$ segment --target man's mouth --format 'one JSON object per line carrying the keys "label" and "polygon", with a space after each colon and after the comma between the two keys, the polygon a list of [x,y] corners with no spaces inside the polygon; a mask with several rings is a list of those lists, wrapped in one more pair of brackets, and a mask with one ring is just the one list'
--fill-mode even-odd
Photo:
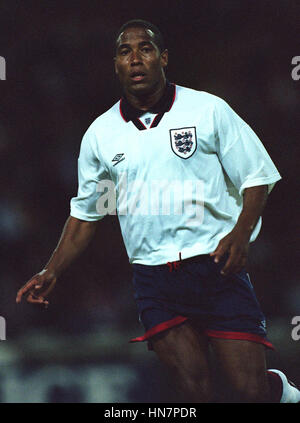
{"label": "man's mouth", "polygon": [[143,72],[135,71],[137,72],[132,72],[130,75],[131,80],[136,81],[134,82],[139,82],[143,80],[145,78],[146,74]]}

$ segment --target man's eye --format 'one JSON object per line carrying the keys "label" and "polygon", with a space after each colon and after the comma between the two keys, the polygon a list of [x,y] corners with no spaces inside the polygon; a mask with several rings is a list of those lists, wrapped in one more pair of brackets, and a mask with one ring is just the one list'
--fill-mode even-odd
{"label": "man's eye", "polygon": [[144,47],[143,49],[142,47],[142,51],[146,53],[149,53],[151,50],[152,49],[148,47]]}
{"label": "man's eye", "polygon": [[122,50],[120,53],[121,56],[126,56],[124,55],[128,54],[128,50]]}

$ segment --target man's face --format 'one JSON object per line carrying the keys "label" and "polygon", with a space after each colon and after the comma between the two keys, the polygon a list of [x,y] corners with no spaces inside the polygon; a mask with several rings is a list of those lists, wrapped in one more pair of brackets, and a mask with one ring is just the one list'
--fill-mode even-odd
{"label": "man's face", "polygon": [[127,29],[122,33],[117,41],[117,46],[115,61],[115,71],[125,92],[129,93],[136,96],[150,94],[161,84],[164,84],[165,77],[163,68],[167,66],[168,58],[167,50],[161,53],[155,44],[152,31],[138,27],[133,27]]}

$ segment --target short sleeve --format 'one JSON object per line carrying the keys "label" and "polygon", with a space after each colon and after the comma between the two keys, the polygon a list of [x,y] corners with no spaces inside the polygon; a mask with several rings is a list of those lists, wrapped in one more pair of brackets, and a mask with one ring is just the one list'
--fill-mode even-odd
{"label": "short sleeve", "polygon": [[71,215],[76,218],[87,221],[98,221],[106,215],[99,213],[97,205],[100,195],[98,187],[100,181],[106,180],[110,179],[107,171],[100,158],[97,150],[96,139],[95,135],[88,130],[82,139],[78,161],[78,189],[77,196],[72,198],[70,203]]}
{"label": "short sleeve", "polygon": [[223,167],[233,184],[241,196],[245,189],[253,186],[264,185],[268,185],[268,192],[270,193],[276,182],[282,178],[262,143],[253,130],[232,109],[225,101],[219,99],[215,108],[215,120],[216,130],[215,128],[217,151],[218,155]]}

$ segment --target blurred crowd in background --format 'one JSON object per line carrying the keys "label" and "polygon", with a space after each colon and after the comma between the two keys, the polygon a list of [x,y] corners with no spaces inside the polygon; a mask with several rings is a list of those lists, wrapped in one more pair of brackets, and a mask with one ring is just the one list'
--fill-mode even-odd
{"label": "blurred crowd in background", "polygon": [[[14,343],[21,358],[35,333],[60,337],[93,335],[93,340],[100,336],[102,342],[98,359],[111,358],[111,344],[119,351],[119,361],[123,360],[120,350],[135,356],[134,348],[145,359],[151,360],[145,346],[128,344],[129,339],[143,333],[143,328],[139,324],[132,293],[131,274],[117,219],[112,216],[106,217],[99,225],[97,236],[84,254],[62,277],[50,298],[50,307],[46,310],[24,303],[15,305],[16,292],[28,279],[44,267],[57,243],[69,211],[69,201],[77,192],[77,160],[82,136],[91,122],[119,99],[122,94],[113,67],[115,32],[128,19],[139,18],[149,20],[161,28],[169,53],[168,79],[173,82],[220,96],[251,126],[262,140],[283,178],[274,188],[264,213],[262,231],[256,243],[251,247],[249,267],[252,281],[270,326],[271,333],[286,366],[286,352],[291,352],[290,370],[300,383],[300,359],[296,358],[300,343],[291,338],[291,318],[300,313],[299,259],[297,255],[299,233],[298,226],[299,110],[300,81],[292,79],[292,57],[300,55],[299,44],[300,5],[298,1],[236,0],[165,1],[137,2],[78,0],[71,1],[5,0],[0,2],[0,55],[6,59],[6,81],[0,81],[0,263],[0,315],[6,318],[6,341],[0,341],[0,352]],[[54,387],[47,398],[54,403],[59,396],[59,389]],[[41,359],[50,362],[61,349],[53,348],[52,354]],[[29,364],[32,357],[29,352],[25,359]],[[5,358],[9,363],[9,350]],[[118,338],[110,339],[112,333]]]}

